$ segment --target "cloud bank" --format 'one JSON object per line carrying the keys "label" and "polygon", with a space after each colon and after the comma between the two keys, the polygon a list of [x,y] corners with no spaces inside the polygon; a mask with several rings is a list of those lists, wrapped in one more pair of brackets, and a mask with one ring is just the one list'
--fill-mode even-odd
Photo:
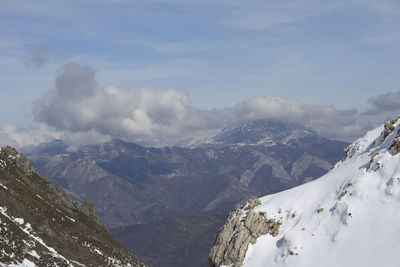
{"label": "cloud bank", "polygon": [[350,140],[360,135],[367,126],[357,122],[357,109],[340,110],[328,105],[312,105],[296,100],[279,97],[264,96],[248,98],[231,107],[223,109],[204,110],[192,106],[189,96],[184,92],[170,89],[164,90],[141,89],[129,90],[121,90],[110,85],[98,84],[95,79],[95,71],[90,68],[71,63],[63,66],[56,78],[55,86],[33,103],[33,117],[38,126],[33,129],[25,130],[23,135],[13,126],[4,127],[0,132],[0,137],[12,144],[23,145],[37,144],[46,140],[57,138],[63,139],[73,145],[77,145],[104,141],[114,137],[147,145],[158,145],[169,144],[186,137],[191,136],[203,131],[217,129],[229,123],[249,119],[273,119],[303,124],[313,129],[324,136],[336,139]]}
{"label": "cloud bank", "polygon": [[91,69],[70,63],[64,66],[56,80],[56,84],[54,88],[46,92],[44,96],[36,101],[33,106],[33,112],[34,120],[61,131],[68,131],[72,133],[80,133],[90,131],[95,131],[103,135],[144,143],[164,143],[169,139],[204,129],[216,128],[225,122],[223,116],[214,116],[221,111],[204,111],[192,107],[188,95],[184,92],[170,89],[161,91],[148,89],[139,89],[128,91],[124,91],[108,85],[98,85],[94,79],[95,72]]}
{"label": "cloud bank", "polygon": [[400,109],[400,90],[396,91],[398,92],[390,92],[383,94],[377,96],[369,99],[368,101],[372,106],[372,108],[362,113],[364,115],[373,115],[389,111],[399,111]]}

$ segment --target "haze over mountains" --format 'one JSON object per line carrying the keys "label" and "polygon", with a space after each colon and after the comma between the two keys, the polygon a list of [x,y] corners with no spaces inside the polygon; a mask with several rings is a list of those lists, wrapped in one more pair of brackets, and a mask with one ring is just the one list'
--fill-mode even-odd
{"label": "haze over mountains", "polygon": [[[208,237],[202,244],[202,248],[193,253],[204,254],[198,266],[205,265],[207,258],[207,254],[219,225],[223,223],[225,214],[236,204],[251,198],[284,190],[312,180],[327,172],[342,156],[346,143],[338,141],[332,141],[321,137],[311,130],[295,124],[269,120],[254,120],[227,126],[215,135],[187,141],[181,146],[158,148],[146,147],[116,139],[99,145],[84,146],[76,151],[70,152],[62,141],[56,141],[40,145],[28,155],[38,172],[49,178],[51,182],[62,184],[75,199],[87,198],[95,203],[102,219],[112,231],[120,236],[132,236],[130,240],[122,239],[126,246],[134,250],[141,245],[133,233],[144,235],[128,225],[142,224],[140,225],[172,224],[171,228],[184,228],[188,219],[193,226],[205,220],[197,215],[211,216],[215,222],[204,229]],[[140,256],[147,262],[156,266],[183,266],[193,254],[188,253],[181,263],[167,260],[166,255],[179,250],[180,243],[170,239],[162,242],[171,244],[170,250],[166,249],[163,255],[156,253],[150,249]],[[192,234],[194,244],[199,237],[195,230]],[[150,241],[152,232],[147,230]],[[173,236],[165,234],[165,239]]]}

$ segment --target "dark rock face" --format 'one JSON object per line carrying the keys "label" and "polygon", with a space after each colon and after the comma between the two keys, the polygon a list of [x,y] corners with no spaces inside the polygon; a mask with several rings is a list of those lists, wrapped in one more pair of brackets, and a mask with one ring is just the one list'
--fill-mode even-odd
{"label": "dark rock face", "polygon": [[[227,127],[218,134],[192,146],[149,148],[118,140],[98,145],[83,147],[74,152],[69,152],[64,144],[60,141],[42,145],[28,156],[34,166],[40,174],[49,178],[52,183],[61,184],[71,195],[73,199],[82,200],[86,198],[95,204],[102,220],[109,228],[118,228],[138,224],[163,224],[166,219],[175,217],[179,214],[204,214],[217,211],[228,213],[236,204],[252,198],[284,190],[318,178],[329,170],[333,164],[342,158],[343,150],[348,144],[323,138],[312,131],[298,125],[272,121],[251,121]],[[145,260],[161,259],[168,256],[152,254],[140,255]],[[128,243],[137,240],[130,233],[131,241],[123,241],[127,247],[136,247]],[[172,265],[157,265],[160,266],[186,266],[177,262]],[[204,247],[205,256],[210,247]]]}
{"label": "dark rock face", "polygon": [[[73,201],[61,187],[52,185],[36,173],[24,156],[11,147],[4,147],[0,152],[0,263],[7,265],[14,264],[44,266],[147,266],[134,255],[122,247],[111,235],[106,228],[92,218],[99,218],[89,201],[82,204]],[[87,205],[93,209],[88,212],[84,209]]]}

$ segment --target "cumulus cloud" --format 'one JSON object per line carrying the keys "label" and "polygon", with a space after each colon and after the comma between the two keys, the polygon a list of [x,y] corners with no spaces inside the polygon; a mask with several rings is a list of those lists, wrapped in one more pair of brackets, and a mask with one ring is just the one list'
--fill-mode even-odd
{"label": "cumulus cloud", "polygon": [[10,124],[3,125],[0,129],[0,148],[9,145],[19,148],[23,148],[26,150],[36,147],[38,144],[51,141],[57,139],[63,140],[70,150],[75,150],[82,145],[87,145],[105,142],[110,140],[110,136],[103,135],[93,130],[82,132],[61,131],[42,123],[31,127],[27,127],[23,128]]}
{"label": "cumulus cloud", "polygon": [[213,116],[219,111],[203,111],[192,107],[188,95],[184,92],[170,89],[161,91],[148,89],[140,89],[124,91],[108,85],[98,85],[94,79],[95,72],[90,68],[80,66],[72,63],[64,66],[56,80],[56,84],[54,88],[46,92],[44,96],[35,102],[33,106],[33,113],[35,121],[55,128],[62,131],[78,132],[95,131],[101,134],[143,143],[158,143],[205,128],[214,128],[224,123],[222,116]]}
{"label": "cumulus cloud", "polygon": [[373,115],[388,111],[396,111],[400,110],[400,90],[396,91],[398,92],[390,92],[383,94],[377,96],[369,99],[368,101],[372,106],[373,107],[361,114],[365,115]]}
{"label": "cumulus cloud", "polygon": [[0,130],[0,136],[6,141],[13,137],[18,146],[38,143],[55,138],[62,139],[74,147],[84,144],[100,142],[114,138],[118,138],[146,145],[157,145],[170,144],[183,138],[195,135],[203,131],[218,129],[229,123],[251,119],[272,119],[299,123],[307,126],[327,137],[344,140],[351,140],[362,134],[369,125],[364,125],[357,121],[357,109],[339,110],[332,106],[326,105],[312,105],[296,100],[279,97],[262,96],[245,99],[232,107],[208,110],[193,107],[188,95],[181,91],[169,89],[165,90],[139,89],[131,90],[121,90],[110,85],[98,84],[95,80],[95,71],[89,67],[85,67],[71,63],[63,66],[56,78],[55,86],[47,92],[33,104],[33,117],[39,126],[22,134],[15,128],[9,126]]}
{"label": "cumulus cloud", "polygon": [[33,146],[53,139],[57,139],[61,137],[61,133],[56,131],[55,129],[52,129],[44,124],[37,125],[36,127],[22,128],[9,124],[5,124],[0,129],[0,146],[2,147],[8,145],[16,147],[20,147]]}
{"label": "cumulus cloud", "polygon": [[324,136],[337,139],[346,140],[351,140],[364,132],[366,126],[357,121],[357,110],[353,109],[339,110],[332,106],[328,105],[318,105],[306,104],[301,101],[279,97],[272,97],[266,96],[264,97],[254,97],[240,102],[234,109],[235,117],[242,120],[251,119],[272,119],[299,123],[311,128]]}

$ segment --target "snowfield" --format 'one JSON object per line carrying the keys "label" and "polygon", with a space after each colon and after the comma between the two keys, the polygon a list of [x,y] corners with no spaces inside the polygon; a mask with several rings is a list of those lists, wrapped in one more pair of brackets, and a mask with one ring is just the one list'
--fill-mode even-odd
{"label": "snowfield", "polygon": [[262,204],[254,208],[254,212],[265,212],[267,217],[276,219],[282,223],[277,236],[265,235],[258,238],[255,244],[250,244],[242,266],[251,267],[265,266],[306,267],[319,266],[330,267],[344,266],[353,267],[374,267],[378,266],[393,267],[400,266],[400,154],[394,153],[400,131],[399,122],[393,120],[386,125],[369,132],[366,136],[357,140],[349,147],[346,158],[337,164],[334,169],[319,179],[295,188],[272,195],[265,196],[260,199]]}

